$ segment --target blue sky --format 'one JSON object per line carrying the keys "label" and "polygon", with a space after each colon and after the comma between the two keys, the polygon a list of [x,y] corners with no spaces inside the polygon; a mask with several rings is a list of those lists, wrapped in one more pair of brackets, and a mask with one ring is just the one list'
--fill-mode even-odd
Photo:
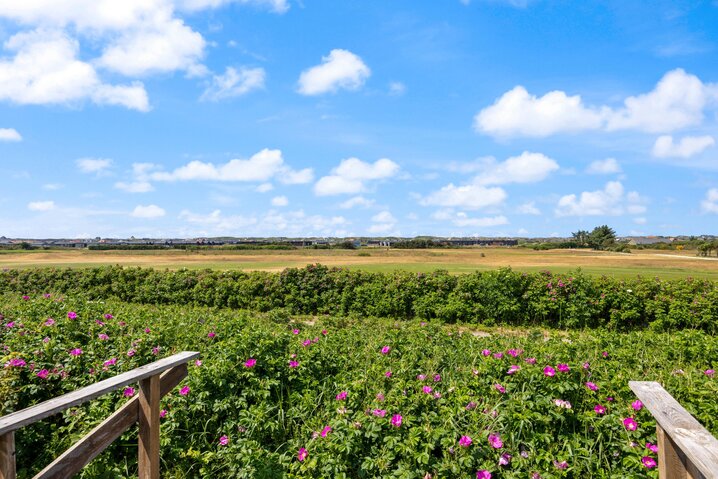
{"label": "blue sky", "polygon": [[440,1],[178,0],[26,0],[0,3],[0,199],[0,235],[12,237],[116,237],[433,235],[530,236],[568,235],[573,231],[608,223],[621,234],[717,234],[718,211],[718,3],[709,1],[652,1],[444,0]]}

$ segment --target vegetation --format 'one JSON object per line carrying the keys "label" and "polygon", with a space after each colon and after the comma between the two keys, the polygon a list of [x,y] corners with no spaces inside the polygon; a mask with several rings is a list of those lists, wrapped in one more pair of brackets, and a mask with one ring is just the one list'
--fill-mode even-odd
{"label": "vegetation", "polygon": [[[589,333],[527,330],[523,333],[488,328],[478,337],[465,328],[432,322],[355,319],[342,317],[292,318],[284,308],[265,314],[184,305],[134,305],[114,300],[89,302],[89,296],[76,293],[61,297],[40,294],[0,296],[0,361],[0,413],[16,410],[183,350],[201,350],[201,362],[191,366],[188,380],[162,401],[162,442],[163,478],[225,477],[252,478],[475,477],[478,471],[488,471],[492,478],[624,478],[655,477],[655,422],[626,386],[630,379],[658,380],[713,433],[718,433],[718,383],[714,371],[718,354],[718,339],[703,332],[690,330],[674,333],[593,331]],[[17,439],[19,478],[28,478],[135,393],[129,388],[18,431]],[[119,440],[85,469],[84,478],[136,477],[136,429]],[[209,297],[224,294],[217,277],[196,284]],[[132,276],[154,272],[127,270],[127,286],[132,287]],[[180,290],[192,278],[173,277]],[[94,274],[124,273],[107,269]],[[688,289],[670,293],[688,296]],[[167,284],[154,285],[160,292]]]}

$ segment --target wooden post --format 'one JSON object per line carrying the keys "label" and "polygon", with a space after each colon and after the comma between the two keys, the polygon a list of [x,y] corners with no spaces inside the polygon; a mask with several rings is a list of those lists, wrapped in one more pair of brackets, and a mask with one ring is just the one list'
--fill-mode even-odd
{"label": "wooden post", "polygon": [[160,463],[159,453],[160,439],[160,378],[158,374],[140,381],[140,385],[138,418],[139,426],[138,461],[139,479],[160,479],[159,469]]}
{"label": "wooden post", "polygon": [[656,425],[658,452],[658,459],[659,479],[673,478],[678,479],[696,479],[687,471],[680,451],[667,433],[662,429],[660,425]]}
{"label": "wooden post", "polygon": [[14,431],[0,435],[0,479],[16,479],[16,467],[15,448]]}

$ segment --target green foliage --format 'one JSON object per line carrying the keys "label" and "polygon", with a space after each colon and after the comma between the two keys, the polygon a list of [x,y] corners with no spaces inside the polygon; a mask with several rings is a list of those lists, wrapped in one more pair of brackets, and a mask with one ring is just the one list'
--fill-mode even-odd
{"label": "green foliage", "polygon": [[592,230],[587,239],[588,245],[597,250],[607,249],[614,245],[616,238],[616,234],[613,229],[606,225],[601,225]]}
{"label": "green foliage", "polygon": [[[17,410],[183,350],[201,350],[201,365],[190,364],[189,395],[181,396],[178,388],[162,400],[162,477],[323,478],[397,477],[474,477],[477,469],[489,469],[495,478],[525,478],[536,472],[544,478],[579,478],[658,477],[641,464],[642,456],[656,457],[643,446],[655,441],[655,423],[647,410],[633,411],[629,379],[657,380],[712,432],[718,434],[718,379],[704,372],[717,366],[718,338],[692,329],[670,334],[649,331],[622,333],[598,330],[586,332],[486,329],[491,337],[474,336],[465,326],[445,325],[435,321],[354,320],[339,316],[319,316],[306,321],[291,316],[287,307],[266,314],[186,305],[135,305],[114,300],[89,301],[75,294],[64,297],[6,295],[0,298],[1,365],[23,358],[27,365],[0,367],[0,414]],[[450,300],[437,316],[451,318],[466,313],[490,319],[492,308],[520,323],[519,300],[506,304],[502,298],[524,290],[528,296],[546,294],[530,277],[502,271],[467,282],[442,273],[417,278],[394,274],[386,285],[404,309],[399,291],[420,289],[443,290]],[[120,390],[17,432],[19,478],[28,478],[127,400]],[[558,302],[572,295],[582,295],[581,301],[563,303],[563,314],[578,318],[591,315],[593,306],[613,311],[619,302],[632,301],[661,286],[649,285],[603,301],[607,304],[580,306],[603,287],[586,277],[576,277],[569,285],[557,286],[557,278],[548,276]],[[136,477],[136,428],[115,443],[84,470],[84,478]],[[333,278],[327,271],[295,270],[280,276],[264,275],[270,289],[287,288],[307,280],[306,290],[318,288],[321,300],[344,301],[326,282]],[[221,277],[201,277],[194,287],[223,289]],[[488,434],[500,434],[504,447],[496,450],[489,445]],[[636,431],[625,430],[622,420],[633,416],[639,424]],[[503,453],[512,455],[509,465],[497,465]],[[458,445],[463,435],[473,438],[469,448]],[[557,369],[554,378],[543,375],[546,365]],[[367,281],[361,286],[374,293],[377,281]],[[394,414],[403,416],[400,428],[390,423]],[[340,283],[358,279],[343,270]],[[309,454],[303,462],[296,457],[301,447]],[[387,306],[367,305],[369,311],[380,312]],[[602,416],[593,411],[598,403],[607,409]],[[567,470],[558,469],[554,462],[567,461]],[[43,368],[50,372],[45,380],[36,375]],[[253,368],[244,367],[249,357],[257,360]],[[568,372],[557,371],[561,362],[571,367]],[[83,350],[79,357],[68,354],[75,347]],[[570,402],[570,409],[556,404],[557,399]],[[104,367],[103,362],[117,357],[116,364]],[[589,381],[599,386],[597,392],[586,387]],[[342,390],[348,392],[344,400],[335,399]],[[627,312],[616,312],[618,323]],[[520,368],[509,375],[512,364]]]}

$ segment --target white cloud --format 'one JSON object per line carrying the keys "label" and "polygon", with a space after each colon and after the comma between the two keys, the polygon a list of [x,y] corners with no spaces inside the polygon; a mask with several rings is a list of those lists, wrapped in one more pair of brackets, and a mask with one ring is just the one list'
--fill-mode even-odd
{"label": "white cloud", "polygon": [[84,173],[95,173],[100,175],[106,172],[112,165],[112,159],[92,158],[82,158],[75,161],[79,170]]}
{"label": "white cloud", "polygon": [[285,164],[280,150],[264,149],[248,159],[234,159],[224,164],[217,165],[195,160],[170,172],[158,171],[153,172],[148,175],[149,179],[156,181],[211,181],[234,182],[263,182],[275,178],[281,182],[291,184],[311,182],[313,175],[311,168],[297,171],[291,169]]}
{"label": "white cloud", "polygon": [[322,64],[315,66],[304,71],[300,74],[298,92],[304,95],[317,95],[330,92],[335,92],[340,89],[357,90],[363,85],[372,72],[360,57],[349,51],[341,49],[333,49],[328,56],[322,58]]}
{"label": "white cloud", "polygon": [[49,211],[55,209],[55,205],[54,201],[37,201],[28,203],[27,208],[32,211]]}
{"label": "white cloud", "polygon": [[0,142],[17,142],[22,141],[22,137],[19,132],[15,129],[11,128],[0,128]]}
{"label": "white cloud", "polygon": [[264,68],[241,68],[238,70],[231,67],[227,67],[224,75],[217,75],[213,76],[212,83],[204,92],[201,97],[200,100],[217,101],[243,95],[253,90],[264,88],[266,74]]}
{"label": "white cloud", "polygon": [[710,147],[715,145],[715,141],[713,137],[708,135],[700,136],[686,136],[680,139],[679,143],[674,143],[673,137],[668,134],[658,137],[653,147],[653,156],[660,158],[675,157],[686,158],[686,159],[701,153]]}
{"label": "white cloud", "polygon": [[255,191],[262,193],[268,192],[274,189],[273,185],[270,183],[262,183],[255,188]]}
{"label": "white cloud", "polygon": [[389,94],[393,96],[399,96],[403,95],[406,91],[406,85],[401,82],[391,82],[389,85]]}
{"label": "white cloud", "polygon": [[15,57],[9,60],[0,60],[0,99],[19,104],[60,104],[75,103],[88,100],[101,105],[117,105],[141,111],[149,111],[149,103],[146,91],[141,83],[135,82],[130,85],[113,85],[101,82],[93,66],[77,59],[79,51],[79,43],[59,30],[36,30],[13,35],[4,45],[5,49],[16,53]]}
{"label": "white cloud", "polygon": [[701,208],[704,213],[711,213],[718,214],[718,188],[712,188],[706,193],[706,197],[701,203]]}
{"label": "white cloud", "polygon": [[117,189],[122,190],[129,193],[144,193],[154,191],[154,188],[151,183],[144,181],[137,181],[135,182],[116,182],[114,186]]}
{"label": "white cloud", "polygon": [[481,110],[474,118],[475,131],[497,137],[544,137],[559,133],[572,133],[591,130],[615,131],[620,130],[634,130],[652,133],[667,132],[701,124],[705,109],[712,105],[718,97],[718,84],[704,84],[698,77],[688,74],[681,68],[666,73],[653,90],[645,94],[627,97],[620,108],[612,108],[605,105],[597,107],[586,106],[579,95],[570,96],[562,91],[552,91],[541,97],[529,94],[524,87],[518,86],[502,95],[494,104]]}
{"label": "white cloud", "polygon": [[396,222],[396,218],[388,211],[382,211],[382,212],[376,214],[376,215],[372,216],[371,221],[375,222],[386,223],[394,223]]}
{"label": "white cloud", "polygon": [[202,10],[208,8],[217,8],[226,4],[232,3],[249,4],[255,4],[259,6],[267,5],[273,11],[280,14],[288,11],[290,7],[288,0],[180,0],[179,5],[181,8],[193,11],[196,10]]}
{"label": "white cloud", "polygon": [[397,219],[387,210],[375,214],[371,219],[372,225],[366,230],[371,234],[387,234],[395,228]]}
{"label": "white cloud", "polygon": [[44,184],[42,187],[44,190],[53,191],[61,189],[65,186],[64,185],[59,183],[50,183],[48,184]]}
{"label": "white cloud", "polygon": [[149,205],[145,206],[139,205],[132,211],[131,216],[137,218],[142,218],[149,219],[163,217],[166,213],[164,209],[156,205]]}
{"label": "white cloud", "polygon": [[619,173],[622,171],[620,166],[616,159],[612,158],[608,158],[603,160],[596,160],[591,163],[588,167],[586,171],[590,174],[612,174]]}
{"label": "white cloud", "polygon": [[509,224],[508,219],[502,215],[491,217],[472,218],[463,212],[459,212],[452,221],[455,226],[460,227],[489,227]]}
{"label": "white cloud", "polygon": [[365,182],[388,179],[394,177],[399,173],[400,169],[399,165],[388,159],[380,159],[373,163],[365,162],[357,158],[349,158],[341,161],[338,167],[334,168],[330,175],[320,178],[314,186],[314,193],[321,196],[344,194],[355,194],[365,190]]}
{"label": "white cloud", "polygon": [[285,196],[277,196],[273,198],[272,197],[271,204],[274,206],[280,207],[287,206],[289,203],[288,198]]}
{"label": "white cloud", "polygon": [[215,210],[207,215],[197,214],[185,209],[178,217],[189,224],[202,228],[189,230],[186,234],[200,235],[271,236],[275,235],[290,236],[337,236],[338,228],[349,223],[343,216],[326,217],[319,215],[307,215],[301,210],[286,212],[277,212],[271,211],[262,215],[245,216],[237,215],[224,216],[220,210]]}
{"label": "white cloud", "polygon": [[531,201],[523,204],[518,207],[517,211],[519,214],[532,215],[541,215],[541,211],[535,206],[535,202]]}
{"label": "white cloud", "polygon": [[625,193],[623,185],[617,181],[607,182],[603,190],[583,192],[578,197],[574,194],[566,195],[559,199],[555,212],[557,216],[619,216],[627,213],[634,215],[646,212],[645,201],[637,192]]}
{"label": "white cloud", "polygon": [[637,217],[633,219],[633,222],[636,224],[643,225],[647,223],[647,219],[644,217]]}
{"label": "white cloud", "polygon": [[559,169],[559,166],[556,161],[540,153],[532,153],[525,150],[521,155],[509,158],[505,161],[500,163],[490,162],[487,161],[484,172],[479,174],[474,178],[473,182],[480,185],[516,183],[534,183],[544,180],[550,173]]}
{"label": "white cloud", "polygon": [[355,196],[339,204],[339,207],[343,209],[350,209],[358,206],[366,208],[373,206],[375,203],[375,201],[371,199],[368,199],[362,196]]}
{"label": "white cloud", "polygon": [[450,184],[430,194],[419,202],[424,205],[433,205],[447,207],[455,207],[472,210],[479,209],[489,206],[499,205],[506,199],[507,195],[505,191],[499,187],[493,187],[489,188],[479,185],[475,185],[455,186],[452,182]]}

